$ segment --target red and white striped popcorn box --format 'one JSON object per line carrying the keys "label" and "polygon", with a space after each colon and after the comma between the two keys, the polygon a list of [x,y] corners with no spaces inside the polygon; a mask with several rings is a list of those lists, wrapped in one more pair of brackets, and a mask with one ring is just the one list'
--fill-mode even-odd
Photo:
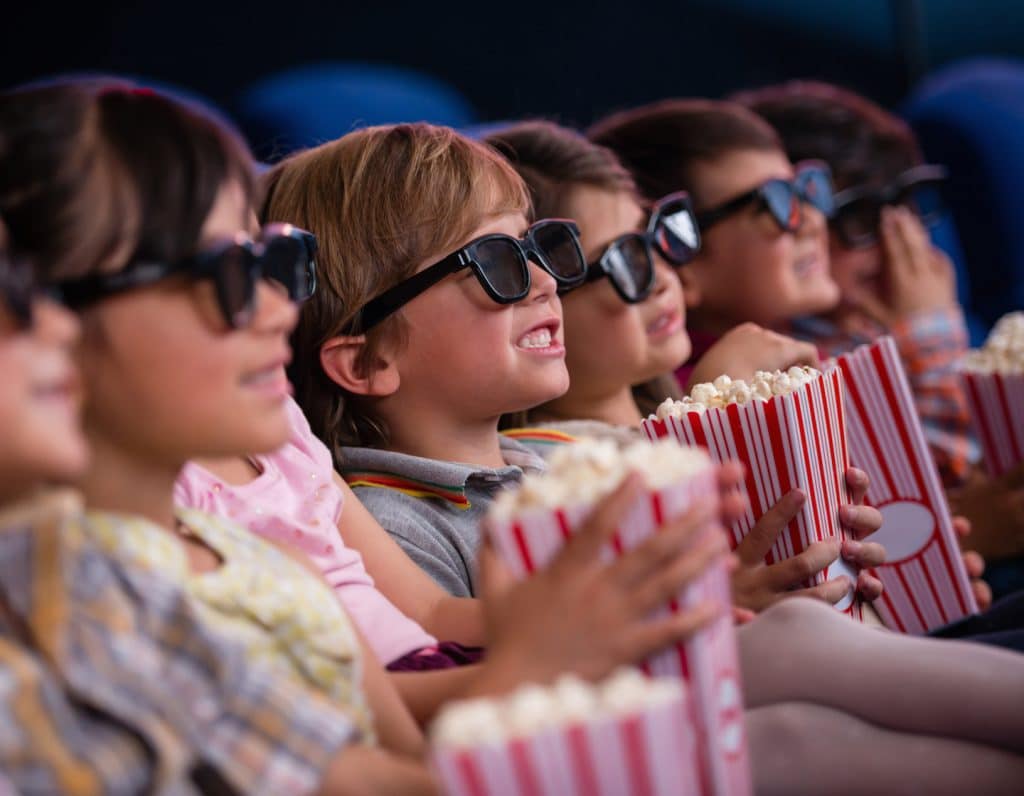
{"label": "red and white striped popcorn box", "polygon": [[[696,725],[702,794],[743,794],[751,792],[743,718],[743,710],[735,632],[728,611],[687,640],[647,659],[640,668],[648,675],[682,677],[690,688],[690,718]],[[488,528],[496,549],[517,577],[526,577],[546,566],[591,512],[591,505],[576,505],[554,510],[530,509],[507,521],[491,520]],[[638,546],[666,522],[685,513],[696,501],[718,500],[717,469],[710,466],[702,472],[665,488],[646,492],[629,508],[602,556],[609,561]],[[731,605],[730,582],[724,559],[717,562],[665,606],[660,613],[677,612],[709,599],[723,606]],[[709,524],[706,533],[718,533],[717,524]]]}
{"label": "red and white striped popcorn box", "polygon": [[919,635],[978,610],[963,562],[942,484],[926,441],[907,378],[893,339],[887,336],[837,358],[844,375],[850,452],[853,463],[866,472],[871,480],[866,500],[882,512],[884,526],[870,538],[886,547],[888,563],[872,571],[884,584],[883,596],[872,604],[888,628]]}
{"label": "red and white striped popcorn box", "polygon": [[431,748],[432,768],[449,796],[619,796],[625,794],[649,796],[685,796],[702,792],[697,767],[697,736],[687,716],[685,691],[680,697],[623,717],[610,716],[542,731],[529,737],[466,748]]}
{"label": "red and white striped popcorn box", "polygon": [[1024,461],[1024,373],[986,373],[961,369],[961,378],[967,398],[973,426],[981,446],[986,468],[991,476],[998,477]]}
{"label": "red and white striped popcorn box", "polygon": [[[838,507],[850,501],[845,475],[849,463],[844,412],[842,374],[836,367],[792,392],[763,401],[757,400],[659,420],[653,417],[643,420],[641,429],[649,439],[673,438],[683,445],[704,447],[716,462],[735,460],[744,463],[748,506],[746,513],[733,525],[730,543],[734,549],[767,511],[789,492],[798,487],[808,497],[803,507],[764,558],[769,565],[797,555],[814,542],[848,535],[839,522]],[[813,586],[843,574],[856,582],[856,572],[839,558],[806,585]],[[835,607],[861,620],[862,607],[851,591]]]}

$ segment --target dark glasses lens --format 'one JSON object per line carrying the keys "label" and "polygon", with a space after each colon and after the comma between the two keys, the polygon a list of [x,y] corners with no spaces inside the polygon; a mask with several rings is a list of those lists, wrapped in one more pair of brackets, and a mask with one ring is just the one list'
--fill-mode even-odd
{"label": "dark glasses lens", "polygon": [[0,291],[5,307],[12,317],[16,328],[22,330],[30,328],[33,323],[33,303],[36,297],[36,290],[31,270],[25,263],[14,263],[0,257]]}
{"label": "dark glasses lens", "polygon": [[264,249],[261,259],[263,277],[281,285],[291,301],[300,302],[307,300],[314,294],[316,284],[314,263],[307,243],[300,238],[281,235],[277,235],[264,240]]}
{"label": "dark glasses lens", "polygon": [[700,247],[700,239],[691,204],[688,197],[680,196],[676,198],[666,198],[656,205],[652,214],[650,231],[653,237],[653,243],[660,253],[674,265],[683,265],[693,259]]}
{"label": "dark glasses lens", "polygon": [[485,286],[495,299],[503,303],[510,303],[521,300],[528,294],[530,287],[530,280],[527,262],[520,247],[513,238],[494,237],[479,241],[473,248],[472,257],[476,271],[485,282]]}
{"label": "dark glasses lens", "polygon": [[654,283],[654,267],[649,246],[642,234],[624,236],[613,243],[601,259],[601,264],[622,299],[628,303],[636,303],[642,301],[649,295]]}
{"label": "dark glasses lens", "polygon": [[900,198],[900,202],[916,213],[925,225],[932,225],[938,222],[945,213],[946,209],[940,188],[940,184],[936,181],[929,181],[910,186],[904,191]]}
{"label": "dark glasses lens", "polygon": [[232,328],[242,328],[251,323],[255,310],[255,290],[260,270],[251,246],[233,244],[221,250],[207,259],[206,266],[213,280],[223,316]]}
{"label": "dark glasses lens", "polygon": [[573,227],[569,223],[561,221],[541,221],[531,227],[529,234],[545,267],[561,286],[576,286],[583,280],[586,272],[586,263]]}
{"label": "dark glasses lens", "polygon": [[800,201],[793,183],[783,180],[772,179],[761,185],[760,193],[766,207],[781,229],[785,231],[794,232],[799,229],[802,217]]}
{"label": "dark glasses lens", "polygon": [[827,217],[831,217],[835,211],[834,195],[830,173],[826,168],[818,166],[812,166],[799,169],[795,179],[796,189],[802,199],[817,209]]}
{"label": "dark glasses lens", "polygon": [[877,239],[878,231],[881,220],[881,204],[875,200],[866,198],[852,201],[838,208],[830,222],[832,227],[844,245],[851,248],[860,248],[872,245]]}

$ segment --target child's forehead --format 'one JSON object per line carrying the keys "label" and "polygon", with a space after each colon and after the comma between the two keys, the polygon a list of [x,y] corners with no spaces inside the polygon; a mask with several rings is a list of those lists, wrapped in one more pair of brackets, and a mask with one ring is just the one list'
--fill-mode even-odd
{"label": "child's forehead", "polygon": [[742,194],[772,179],[791,179],[794,174],[794,168],[783,151],[769,150],[738,150],[726,154],[708,163],[695,164],[695,184],[692,188],[700,197],[700,205],[704,207],[713,206]]}
{"label": "child's forehead", "polygon": [[521,211],[508,211],[491,215],[483,219],[480,224],[469,234],[469,241],[489,234],[503,234],[520,237],[524,234],[528,226],[528,222],[525,213]]}

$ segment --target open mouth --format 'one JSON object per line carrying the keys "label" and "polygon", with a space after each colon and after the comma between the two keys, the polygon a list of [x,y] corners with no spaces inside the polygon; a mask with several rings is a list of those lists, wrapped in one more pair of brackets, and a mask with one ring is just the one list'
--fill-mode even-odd
{"label": "open mouth", "polygon": [[682,315],[678,311],[670,310],[661,314],[651,323],[646,328],[647,335],[654,338],[663,338],[674,334],[683,328]]}
{"label": "open mouth", "polygon": [[534,353],[557,354],[564,352],[564,347],[557,337],[559,326],[559,321],[549,321],[533,327],[519,337],[515,344],[518,349]]}
{"label": "open mouth", "polygon": [[794,264],[794,268],[795,272],[798,277],[807,277],[824,271],[824,260],[818,254],[812,254],[798,258]]}
{"label": "open mouth", "polygon": [[244,387],[269,395],[282,397],[291,394],[292,389],[285,370],[288,358],[281,359],[279,358],[266,367],[250,372],[242,377],[241,382]]}

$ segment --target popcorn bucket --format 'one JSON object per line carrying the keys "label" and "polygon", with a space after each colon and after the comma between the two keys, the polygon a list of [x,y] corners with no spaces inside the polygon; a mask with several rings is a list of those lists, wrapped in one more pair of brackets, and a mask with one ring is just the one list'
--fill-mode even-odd
{"label": "popcorn bucket", "polygon": [[[743,710],[735,634],[728,611],[691,638],[647,659],[641,667],[647,675],[681,677],[688,682],[690,694],[687,720],[695,725],[702,794],[747,794],[751,790],[743,721]],[[591,512],[592,505],[579,505],[556,509],[527,509],[509,521],[492,521],[489,528],[495,547],[516,577],[525,577],[547,565]],[[680,483],[645,493],[630,507],[611,541],[601,553],[607,562],[638,546],[668,520],[683,515],[697,500],[717,500],[718,488],[715,468],[710,467]],[[718,561],[658,613],[678,612],[709,598],[726,607],[731,604],[730,580],[724,560]],[[710,524],[703,533],[717,533],[716,525]]]}
{"label": "popcorn bucket", "polygon": [[697,772],[697,739],[687,716],[686,696],[623,717],[609,716],[540,732],[529,737],[466,748],[432,748],[431,761],[435,773],[449,796],[618,796],[625,794],[652,796],[673,796],[701,793]]}
{"label": "popcorn bucket", "polygon": [[[652,417],[642,421],[642,430],[649,439],[674,438],[682,445],[705,447],[715,461],[739,460],[746,466],[745,483],[749,500],[746,513],[733,525],[730,543],[734,549],[768,510],[793,488],[799,488],[808,496],[804,506],[779,537],[765,559],[769,565],[797,555],[814,542],[834,538],[849,538],[839,521],[838,506],[850,502],[845,476],[849,461],[846,437],[841,371],[833,369],[793,391],[764,401],[757,400],[659,420]],[[856,572],[839,558],[806,584],[812,586],[844,574],[856,581]],[[852,590],[834,607],[861,620],[861,607]]]}
{"label": "popcorn bucket", "polygon": [[993,477],[998,477],[1024,461],[1024,373],[989,373],[961,370],[961,378],[967,396],[973,427],[980,442],[987,471]]}
{"label": "popcorn bucket", "polygon": [[872,604],[889,629],[920,635],[978,610],[960,552],[947,501],[914,404],[912,393],[893,339],[887,336],[838,358],[845,384],[849,444],[852,461],[870,475],[868,502],[880,510],[884,519],[882,528],[870,538],[886,547],[888,562],[872,571],[884,584],[883,596]]}

